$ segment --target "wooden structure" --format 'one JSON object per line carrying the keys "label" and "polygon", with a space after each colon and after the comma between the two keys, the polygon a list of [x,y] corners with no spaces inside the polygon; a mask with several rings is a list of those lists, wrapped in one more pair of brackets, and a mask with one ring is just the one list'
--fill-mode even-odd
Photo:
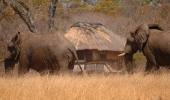
{"label": "wooden structure", "polygon": [[109,67],[106,69],[110,69],[110,71],[114,69],[121,68],[121,66],[122,58],[119,58],[118,55],[119,54],[123,51],[124,43],[125,43],[123,38],[115,34],[109,30],[104,26],[102,24],[96,23],[85,23],[79,22],[71,26],[70,30],[65,34],[66,38],[72,42],[75,46],[76,47],[79,59],[78,63],[85,67],[83,68],[89,71],[95,71],[100,72],[104,70],[105,68],[103,67]]}

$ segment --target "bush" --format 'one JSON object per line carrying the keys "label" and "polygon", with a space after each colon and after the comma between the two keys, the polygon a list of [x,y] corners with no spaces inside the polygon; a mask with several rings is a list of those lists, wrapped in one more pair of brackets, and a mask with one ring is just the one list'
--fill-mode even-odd
{"label": "bush", "polygon": [[47,6],[49,4],[50,0],[32,0],[28,1],[25,2],[28,2],[35,7],[40,6]]}
{"label": "bush", "polygon": [[145,61],[146,58],[145,57],[143,54],[138,52],[139,53],[135,53],[134,55],[134,59],[139,62],[141,62]]}
{"label": "bush", "polygon": [[119,0],[102,0],[95,6],[95,10],[101,12],[110,13],[114,13],[119,7]]}

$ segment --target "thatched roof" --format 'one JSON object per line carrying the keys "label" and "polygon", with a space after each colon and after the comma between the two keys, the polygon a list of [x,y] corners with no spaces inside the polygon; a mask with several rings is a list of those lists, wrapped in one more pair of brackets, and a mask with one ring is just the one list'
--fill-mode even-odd
{"label": "thatched roof", "polygon": [[98,23],[93,24],[91,23],[85,23],[79,22],[73,25],[72,25],[68,32],[65,34],[66,38],[70,40],[75,46],[77,50],[90,49],[104,50],[115,51],[122,51],[124,47],[124,39],[116,34],[115,34],[104,26],[102,24]]}

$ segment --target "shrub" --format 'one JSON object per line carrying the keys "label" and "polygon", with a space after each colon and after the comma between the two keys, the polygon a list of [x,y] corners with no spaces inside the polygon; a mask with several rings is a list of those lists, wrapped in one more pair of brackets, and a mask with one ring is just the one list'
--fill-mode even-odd
{"label": "shrub", "polygon": [[138,52],[139,53],[135,53],[134,55],[134,59],[139,62],[145,61],[146,58],[145,58],[143,54]]}
{"label": "shrub", "polygon": [[95,10],[100,12],[109,13],[114,13],[115,12],[118,7],[119,9],[119,0],[102,0],[95,6]]}

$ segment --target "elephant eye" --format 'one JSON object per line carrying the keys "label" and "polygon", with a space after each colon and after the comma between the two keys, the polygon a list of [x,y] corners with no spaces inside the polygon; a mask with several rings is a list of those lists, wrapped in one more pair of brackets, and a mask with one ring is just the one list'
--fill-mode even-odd
{"label": "elephant eye", "polygon": [[16,48],[13,46],[8,46],[8,50],[11,52],[14,52],[12,51]]}
{"label": "elephant eye", "polygon": [[134,42],[134,37],[130,36],[127,38],[127,42]]}
{"label": "elephant eye", "polygon": [[129,38],[128,37],[127,42],[132,43],[130,42],[134,42],[134,38]]}

